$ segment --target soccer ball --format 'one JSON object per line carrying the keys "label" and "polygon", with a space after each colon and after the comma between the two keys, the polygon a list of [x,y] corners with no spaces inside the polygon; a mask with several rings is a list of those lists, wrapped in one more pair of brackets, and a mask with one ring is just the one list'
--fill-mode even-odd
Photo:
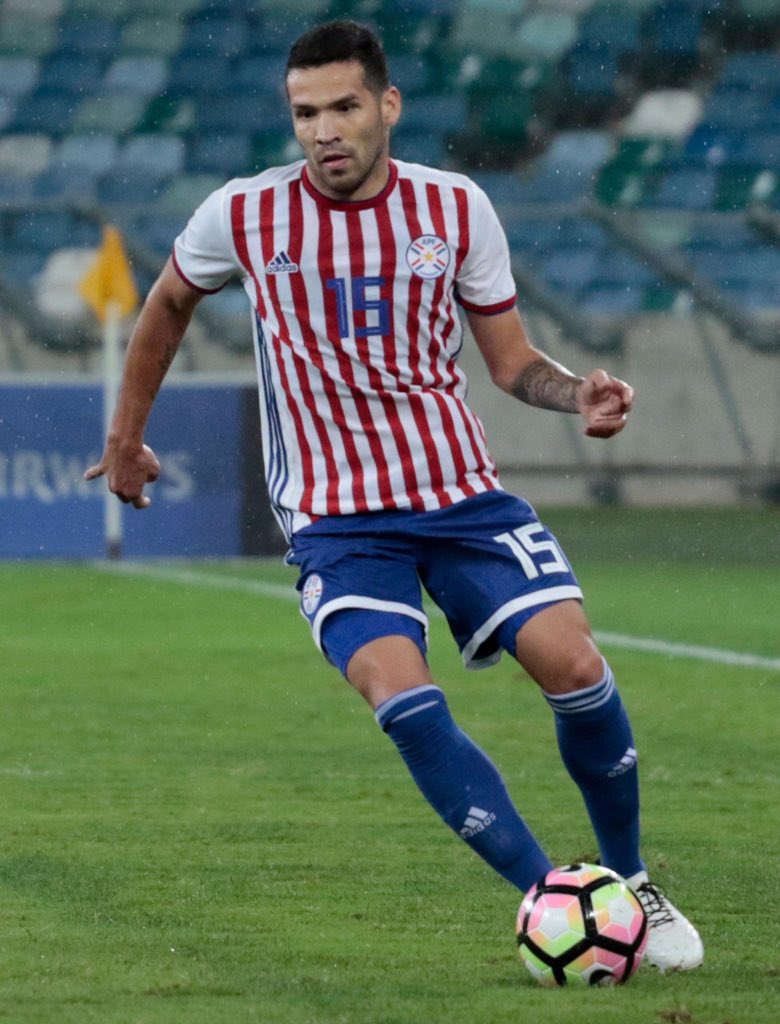
{"label": "soccer ball", "polygon": [[621,877],[614,872],[601,866],[580,863],[552,870],[527,892],[519,908],[516,930],[520,958],[531,974],[544,986],[563,986],[570,982],[591,985],[611,985],[626,983],[638,968],[644,956],[648,937],[646,914],[640,902]]}

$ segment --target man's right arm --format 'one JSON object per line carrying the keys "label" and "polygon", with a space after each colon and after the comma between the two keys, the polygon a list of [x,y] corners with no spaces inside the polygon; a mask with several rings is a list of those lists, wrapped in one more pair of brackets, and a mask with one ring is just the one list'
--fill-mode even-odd
{"label": "man's right arm", "polygon": [[125,360],[119,396],[103,454],[99,463],[86,471],[85,478],[89,480],[105,475],[110,490],[121,500],[138,508],[146,508],[151,501],[143,492],[144,485],[156,479],[160,471],[159,462],[151,449],[144,444],[144,432],[154,401],[202,294],[184,282],[169,259],[146,299],[131,336]]}

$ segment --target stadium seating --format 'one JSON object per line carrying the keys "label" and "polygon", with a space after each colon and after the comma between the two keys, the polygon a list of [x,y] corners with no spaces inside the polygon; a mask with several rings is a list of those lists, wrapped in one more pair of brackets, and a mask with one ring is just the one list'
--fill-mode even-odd
{"label": "stadium seating", "polygon": [[[71,204],[90,201],[133,234],[139,244],[163,256],[190,210],[224,179],[299,156],[280,86],[287,49],[302,30],[325,16],[358,16],[378,25],[385,39],[392,75],[405,93],[404,115],[393,144],[398,158],[465,169],[487,190],[500,212],[513,250],[543,285],[565,296],[587,313],[620,316],[662,307],[679,288],[591,218],[593,202],[630,216],[642,243],[681,258],[731,300],[753,310],[780,305],[777,247],[746,225],[746,214],[755,203],[780,210],[780,11],[775,0],[737,0],[714,6],[704,0],[365,0],[168,0],[5,0],[0,11],[0,197],[10,205],[62,202],[61,219],[29,218],[26,228],[5,226],[0,234],[0,263],[19,281],[40,271],[55,242],[73,246]],[[740,266],[726,276],[713,224],[725,224]],[[219,300],[232,315],[236,297]]]}

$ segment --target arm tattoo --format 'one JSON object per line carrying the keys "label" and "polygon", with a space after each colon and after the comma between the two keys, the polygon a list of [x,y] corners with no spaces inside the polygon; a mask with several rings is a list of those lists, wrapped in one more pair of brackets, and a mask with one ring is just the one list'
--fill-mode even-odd
{"label": "arm tattoo", "polygon": [[514,396],[527,404],[538,407],[566,412],[577,412],[576,391],[583,379],[569,373],[565,368],[545,357],[540,357],[526,366],[517,379],[511,390]]}

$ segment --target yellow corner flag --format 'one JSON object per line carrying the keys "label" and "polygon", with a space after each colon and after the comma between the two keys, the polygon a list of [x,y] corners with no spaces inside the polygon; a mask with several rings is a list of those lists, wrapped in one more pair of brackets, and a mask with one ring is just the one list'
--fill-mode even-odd
{"label": "yellow corner flag", "polygon": [[138,304],[139,297],[118,229],[110,225],[103,227],[103,241],[95,260],[79,284],[79,292],[92,308],[101,321],[105,322],[109,303],[115,302],[121,316],[125,316],[134,310]]}

